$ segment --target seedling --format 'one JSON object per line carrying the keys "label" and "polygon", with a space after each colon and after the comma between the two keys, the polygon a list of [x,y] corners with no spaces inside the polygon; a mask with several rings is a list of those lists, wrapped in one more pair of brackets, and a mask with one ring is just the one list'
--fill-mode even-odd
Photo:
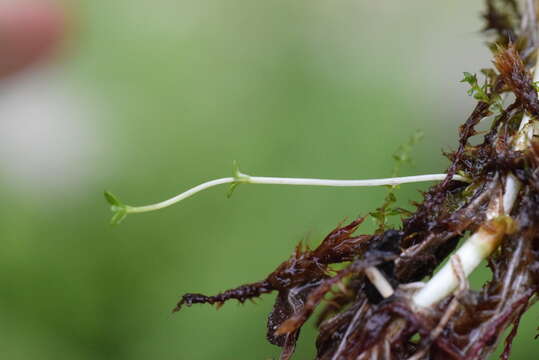
{"label": "seedling", "polygon": [[[485,359],[496,347],[506,328],[514,326],[507,338],[502,357],[507,360],[521,315],[536,301],[539,291],[539,141],[535,140],[539,106],[537,87],[539,76],[537,65],[538,38],[536,2],[529,0],[521,10],[516,0],[487,0],[486,31],[497,36],[490,48],[494,53],[494,68],[481,70],[486,79],[482,83],[475,74],[465,73],[463,81],[471,85],[468,93],[478,101],[470,116],[460,128],[457,150],[447,155],[451,163],[445,173],[396,178],[399,166],[409,160],[408,151],[417,138],[404,145],[396,154],[397,164],[392,178],[365,180],[302,179],[252,176],[242,173],[235,164],[233,176],[206,182],[163,202],[144,206],[127,206],[110,193],[104,193],[114,214],[112,222],[119,223],[129,214],[158,210],[179,202],[205,189],[222,184],[231,184],[229,195],[240,184],[265,184],[327,186],[390,186],[383,205],[370,214],[379,224],[374,234],[353,235],[366,217],[336,227],[314,250],[298,244],[292,256],[261,281],[234,288],[213,296],[185,294],[173,311],[199,303],[221,305],[232,298],[242,302],[272,292],[278,292],[276,302],[268,320],[268,341],[282,348],[281,359],[290,359],[301,328],[321,302],[328,300],[318,319],[317,359]],[[394,208],[396,185],[421,181],[440,181],[427,191],[413,213]],[[469,289],[467,278],[485,258],[492,272],[492,277],[479,292]],[[475,128],[479,123],[488,121],[492,124],[479,145],[471,145],[468,140],[476,134]],[[388,225],[387,216],[401,215],[401,225],[395,228]]]}

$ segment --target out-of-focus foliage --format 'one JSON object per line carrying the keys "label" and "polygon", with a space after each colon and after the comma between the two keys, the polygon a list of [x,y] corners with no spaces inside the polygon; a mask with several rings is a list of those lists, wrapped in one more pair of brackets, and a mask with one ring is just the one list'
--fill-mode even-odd
{"label": "out-of-focus foliage", "polygon": [[[56,91],[63,91],[85,103],[82,117],[73,116],[60,128],[48,126],[58,118],[39,112],[33,126],[23,133],[18,151],[2,154],[0,198],[0,347],[5,359],[264,359],[278,354],[279,349],[265,342],[265,319],[271,308],[273,294],[257,304],[228,304],[218,311],[201,305],[171,316],[170,312],[183,292],[215,293],[241,283],[259,280],[289,255],[300,239],[316,244],[341,220],[370,212],[382,203],[387,189],[335,189],[246,186],[226,200],[226,187],[211,190],[163,212],[131,216],[119,227],[111,227],[102,191],[107,188],[135,205],[162,200],[206,179],[229,175],[231,160],[238,159],[246,172],[258,175],[351,178],[390,176],[393,163],[391,155],[417,128],[424,129],[425,139],[412,150],[416,168],[403,167],[401,174],[437,172],[447,167],[440,151],[456,144],[458,126],[473,103],[460,81],[462,71],[483,67],[491,59],[487,50],[482,51],[479,13],[482,4],[462,0],[450,2],[282,1],[213,0],[203,1],[70,1],[77,20],[71,43],[54,71],[54,82],[23,98],[25,108]],[[513,349],[514,359],[528,359],[539,347],[534,339],[538,311],[527,312]],[[296,356],[300,360],[313,355],[314,332],[305,326]],[[407,206],[407,200],[418,199],[415,185],[403,185],[397,192],[398,206]],[[75,152],[87,140],[98,145],[88,153]],[[13,132],[24,119],[9,119]],[[483,273],[473,274],[474,284],[481,284]],[[14,78],[4,89],[16,86]]]}

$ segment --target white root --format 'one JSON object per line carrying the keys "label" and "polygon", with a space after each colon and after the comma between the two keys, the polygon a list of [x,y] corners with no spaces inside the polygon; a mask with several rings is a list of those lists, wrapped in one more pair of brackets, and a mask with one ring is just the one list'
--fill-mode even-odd
{"label": "white root", "polygon": [[[429,343],[432,343],[442,332],[444,328],[458,308],[460,297],[469,289],[469,285],[462,266],[462,263],[458,255],[454,254],[450,260],[452,269],[458,280],[458,290],[455,296],[447,307],[437,325],[430,334],[429,339]],[[424,348],[409,358],[407,360],[420,360],[428,353],[428,348],[426,345]]]}
{"label": "white root", "polygon": [[375,286],[378,291],[382,296],[382,297],[387,298],[394,294],[394,290],[393,288],[382,273],[375,267],[368,267],[364,271],[370,282]]}

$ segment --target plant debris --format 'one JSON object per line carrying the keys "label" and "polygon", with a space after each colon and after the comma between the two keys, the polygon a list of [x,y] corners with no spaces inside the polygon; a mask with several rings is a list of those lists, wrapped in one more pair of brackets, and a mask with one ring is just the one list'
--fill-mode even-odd
{"label": "plant debris", "polygon": [[[392,202],[380,209],[381,227],[374,235],[353,235],[365,218],[359,218],[346,225],[337,227],[313,250],[299,243],[292,255],[262,281],[241,286],[213,296],[186,293],[173,311],[199,303],[221,305],[232,298],[242,302],[275,291],[278,297],[268,320],[268,341],[282,348],[281,359],[290,359],[302,326],[320,304],[325,302],[317,323],[319,333],[316,343],[317,359],[485,359],[496,347],[505,329],[513,327],[506,339],[502,359],[508,359],[521,316],[534,302],[539,294],[539,141],[532,137],[530,147],[517,151],[513,145],[524,114],[539,120],[539,100],[530,72],[537,60],[535,7],[529,1],[527,9],[520,9],[514,0],[487,0],[485,31],[496,36],[494,51],[494,68],[482,71],[487,76],[484,85],[479,85],[476,75],[465,73],[465,79],[472,87],[470,93],[479,101],[460,129],[457,149],[447,155],[450,161],[446,179],[425,192],[421,203],[415,203],[415,212],[403,219],[399,228],[390,229],[385,222],[386,209]],[[513,174],[522,184],[508,221],[500,233],[500,247],[487,259],[493,277],[478,291],[468,289],[464,275],[459,277],[460,289],[428,309],[418,309],[410,299],[417,289],[413,284],[431,276],[436,268],[455,250],[461,239],[478,230],[491,231],[495,223],[486,219],[490,199],[502,196],[507,174]],[[375,267],[384,275],[396,292],[384,299],[364,273],[368,267]],[[476,134],[475,125],[489,120],[492,125],[479,145],[471,145],[468,140]],[[470,184],[452,180],[454,174],[462,174],[472,180]],[[513,102],[505,107],[501,99],[513,93]],[[333,264],[344,264],[338,272],[331,269]]]}

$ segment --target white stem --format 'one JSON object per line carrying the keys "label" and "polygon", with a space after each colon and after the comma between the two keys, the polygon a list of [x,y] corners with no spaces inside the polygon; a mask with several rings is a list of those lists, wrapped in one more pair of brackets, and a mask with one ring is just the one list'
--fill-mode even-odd
{"label": "white stem", "polygon": [[[322,179],[300,178],[262,177],[252,176],[242,174],[238,177],[228,177],[209,181],[201,184],[165,201],[149,205],[136,207],[130,206],[126,206],[127,213],[142,213],[161,209],[172,205],[190,197],[197,193],[209,188],[219,185],[230,183],[264,184],[320,186],[341,187],[357,187],[380,186],[394,186],[407,183],[434,181],[440,181],[446,178],[446,174],[432,174],[402,177],[376,179],[362,180],[342,180]],[[453,180],[468,182],[468,179],[459,175],[454,175]]]}
{"label": "white stem", "polygon": [[[458,256],[461,261],[463,271],[466,277],[479,265],[481,261],[489,255],[493,249],[492,244],[496,243],[499,233],[493,233],[483,230],[475,233],[461,246],[453,256]],[[454,291],[458,285],[458,279],[449,262],[444,265],[444,267],[420,290],[419,290],[413,298],[415,304],[422,307],[428,307],[438,302]]]}
{"label": "white stem", "polygon": [[127,206],[127,213],[140,213],[158,210],[172,205],[190,197],[197,193],[209,188],[223,184],[232,183],[236,180],[231,177],[226,178],[222,178],[209,181],[196,186],[176,196],[164,201],[157,203],[149,205],[136,207]]}
{"label": "white stem", "polygon": [[[467,278],[479,264],[495,250],[499,243],[500,238],[506,233],[493,228],[487,223],[502,215],[510,213],[521,185],[519,181],[510,173],[506,179],[503,198],[502,197],[503,208],[502,210],[495,200],[494,205],[487,212],[486,219],[487,225],[481,227],[478,231],[468,238],[464,244],[457,250],[453,256],[458,256],[461,262],[463,272]],[[459,281],[449,262],[444,265],[440,271],[433,276],[425,286],[414,295],[413,300],[416,305],[423,307],[428,307],[438,302],[450,294],[457,288]]]}
{"label": "white stem", "polygon": [[[358,187],[381,186],[394,186],[406,183],[433,181],[440,181],[445,179],[446,174],[429,174],[427,175],[422,175],[403,177],[385,178],[379,179],[357,180],[341,180],[321,179],[299,178],[262,177],[249,177],[247,183],[256,184],[268,184],[291,185],[325,186],[340,187]],[[457,175],[452,178],[458,181],[467,181],[464,177]]]}

